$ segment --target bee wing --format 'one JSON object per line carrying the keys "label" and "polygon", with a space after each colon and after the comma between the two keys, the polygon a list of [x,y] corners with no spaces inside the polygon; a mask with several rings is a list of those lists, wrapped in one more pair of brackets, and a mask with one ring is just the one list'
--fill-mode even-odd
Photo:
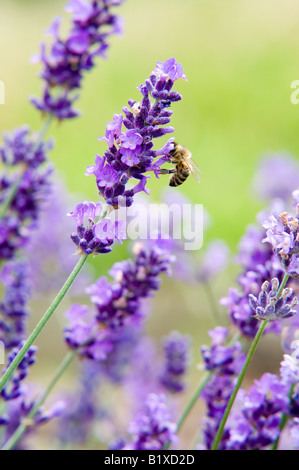
{"label": "bee wing", "polygon": [[200,176],[202,173],[202,172],[195,161],[193,159],[190,153],[190,156],[186,157],[182,155],[186,164],[189,168],[192,174],[198,183],[200,182]]}

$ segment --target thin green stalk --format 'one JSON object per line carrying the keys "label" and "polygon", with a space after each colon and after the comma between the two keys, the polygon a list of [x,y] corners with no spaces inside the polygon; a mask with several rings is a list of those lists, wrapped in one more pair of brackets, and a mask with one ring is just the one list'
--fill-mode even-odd
{"label": "thin green stalk", "polygon": [[44,403],[61,377],[77,355],[77,350],[73,350],[68,353],[63,360],[57,370],[48,386],[40,398],[36,403],[30,412],[22,422],[6,443],[1,450],[13,450],[34,419],[40,408]]}
{"label": "thin green stalk", "polygon": [[[219,444],[224,430],[225,425],[235,400],[237,394],[239,390],[245,375],[253,356],[257,346],[262,336],[266,326],[269,320],[262,321],[258,331],[253,341],[248,353],[244,364],[241,372],[239,376],[235,387],[227,406],[223,417],[215,437],[211,450],[217,450]],[[285,273],[276,295],[276,299],[279,299],[282,293],[289,278],[289,274]]]}
{"label": "thin green stalk", "polygon": [[202,391],[208,382],[213,373],[212,370],[211,372],[207,372],[202,378],[194,394],[184,410],[180,419],[177,426],[177,432],[179,432],[183,424],[198,400],[198,398],[200,395]]}
{"label": "thin green stalk", "polygon": [[[202,378],[194,394],[184,410],[180,419],[177,426],[177,433],[179,432],[183,424],[192,410],[195,405],[197,401],[199,396],[211,377],[215,372],[215,370],[213,370],[206,372],[206,373]],[[241,335],[238,333],[230,341],[228,346],[231,346],[235,344],[235,342],[239,340]],[[170,447],[171,443],[172,442],[167,442],[163,448],[165,450],[166,450]]]}
{"label": "thin green stalk", "polygon": [[[274,442],[271,448],[271,450],[277,450],[278,447],[281,434],[287,423],[290,416],[289,414],[285,413],[283,413],[281,417],[280,424],[279,428],[280,432],[278,436]],[[294,391],[295,383],[292,383],[288,394],[288,398],[291,400]]]}
{"label": "thin green stalk", "polygon": [[[16,194],[24,174],[27,169],[27,165],[24,165],[20,172],[19,176],[15,181],[10,188],[10,192],[0,207],[0,221],[3,219]],[[48,130],[51,124],[53,117],[51,114],[46,119],[40,131],[37,139],[33,146],[31,153],[35,152]]]}
{"label": "thin green stalk", "polygon": [[213,292],[210,284],[209,281],[207,281],[202,284],[202,285],[208,300],[213,318],[216,323],[221,321],[221,316],[218,307],[217,303],[215,300]]}
{"label": "thin green stalk", "polygon": [[[198,400],[198,398],[204,388],[212,375],[213,375],[213,371],[209,372],[207,372],[202,378],[194,394],[184,410],[180,419],[177,426],[177,433],[179,432],[183,424]],[[168,450],[171,444],[171,440],[164,445],[163,450]]]}
{"label": "thin green stalk", "polygon": [[258,331],[253,341],[248,353],[244,364],[240,374],[233,392],[228,403],[224,414],[215,437],[211,450],[217,450],[220,441],[224,430],[225,425],[235,400],[237,394],[239,390],[243,380],[246,372],[251,361],[257,346],[262,336],[266,326],[269,320],[262,321]]}
{"label": "thin green stalk", "polygon": [[50,306],[37,325],[21,349],[18,354],[12,362],[3,375],[0,381],[0,391],[1,391],[15,370],[21,362],[27,352],[41,332],[61,302],[68,291],[81,270],[83,266],[87,259],[88,255],[81,255],[78,262],[70,275],[66,281]]}

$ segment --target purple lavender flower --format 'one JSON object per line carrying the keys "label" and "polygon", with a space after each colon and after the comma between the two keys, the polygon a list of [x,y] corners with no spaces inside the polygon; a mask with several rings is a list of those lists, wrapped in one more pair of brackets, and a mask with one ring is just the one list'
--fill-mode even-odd
{"label": "purple lavender flower", "polygon": [[70,0],[65,9],[72,13],[72,23],[70,31],[66,39],[60,39],[60,18],[56,18],[47,32],[53,39],[50,51],[46,51],[46,44],[42,44],[40,54],[34,59],[41,62],[43,66],[41,77],[45,83],[44,90],[42,98],[32,98],[31,100],[34,106],[45,114],[54,115],[58,120],[73,118],[78,115],[78,111],[72,108],[73,103],[78,97],[73,95],[74,91],[80,88],[84,74],[95,66],[95,57],[100,56],[105,57],[108,46],[108,36],[122,33],[121,20],[110,12],[111,6],[119,6],[124,0],[116,0],[112,2],[104,0],[95,0],[91,2],[86,0]]}
{"label": "purple lavender flower", "polygon": [[6,350],[16,346],[23,340],[26,333],[26,325],[29,314],[28,305],[31,293],[31,285],[29,281],[29,276],[28,265],[24,262],[12,262],[12,261],[5,264],[0,273],[0,280],[5,289],[4,295],[0,303],[0,341],[4,343]]}
{"label": "purple lavender flower", "polygon": [[[5,408],[0,416],[0,424],[5,432],[3,442],[4,445],[24,421],[34,406],[35,402],[33,396],[36,396],[36,391],[26,385],[23,386],[22,393],[16,398],[5,402]],[[13,450],[26,450],[27,448],[26,440],[27,436],[35,432],[38,427],[42,424],[44,424],[61,415],[64,409],[64,405],[60,400],[51,406],[48,410],[39,409],[34,418],[28,422],[27,429],[22,437],[15,446]]]}
{"label": "purple lavender flower", "polygon": [[179,78],[186,80],[186,77],[183,71],[181,64],[177,63],[175,59],[173,58],[166,60],[165,63],[161,62],[157,62],[157,65],[155,71],[162,74],[166,76],[173,81],[177,80]]}
{"label": "purple lavender flower", "polygon": [[116,263],[111,270],[110,274],[115,280],[110,285],[105,277],[100,278],[96,283],[87,289],[87,293],[91,294],[91,301],[96,305],[97,311],[97,320],[108,328],[116,331],[120,328],[127,324],[138,325],[144,316],[141,306],[141,300],[151,295],[153,291],[158,290],[161,282],[160,275],[163,273],[169,274],[170,270],[170,264],[172,260],[168,250],[163,250],[153,242],[146,246],[140,243],[135,245],[134,250],[135,258],[134,262],[130,260]]}
{"label": "purple lavender flower", "polygon": [[[147,192],[146,183],[148,177],[144,173],[152,171],[158,176],[160,167],[166,161],[170,159],[169,154],[173,147],[173,139],[169,139],[163,147],[157,150],[153,149],[153,139],[160,137],[172,132],[173,128],[168,126],[172,112],[167,109],[171,103],[182,99],[178,92],[172,90],[175,81],[179,78],[186,79],[182,71],[182,66],[173,59],[170,59],[163,64],[159,62],[144,84],[137,87],[142,95],[141,103],[130,99],[128,102],[130,109],[123,107],[124,116],[115,114],[112,121],[107,124],[105,136],[98,139],[106,141],[109,148],[102,157],[97,154],[95,165],[87,167],[86,175],[94,174],[100,195],[104,197],[107,203],[115,207],[122,206],[130,206],[133,201],[134,194],[141,191]],[[140,181],[131,189],[126,188],[127,183],[133,179]],[[122,132],[122,124],[127,129]],[[158,155],[162,157],[157,159]]]}
{"label": "purple lavender flower", "polygon": [[[31,346],[20,363],[10,379],[10,380],[2,390],[1,392],[1,396],[5,401],[17,399],[23,392],[22,389],[22,382],[27,376],[29,372],[29,367],[33,365],[36,361],[35,356],[37,349],[35,346]],[[23,342],[17,347],[12,349],[9,355],[6,368],[2,371],[3,375],[8,368],[19,352],[23,345]]]}
{"label": "purple lavender flower", "polygon": [[184,388],[184,384],[183,380],[185,375],[189,357],[190,341],[190,337],[186,335],[183,335],[176,331],[169,334],[163,341],[163,346],[165,358],[165,365],[160,377],[161,384],[172,392],[181,392]]}
{"label": "purple lavender flower", "polygon": [[[111,252],[111,246],[116,239],[121,243],[126,237],[125,230],[125,221],[122,220],[113,222],[110,218],[102,218],[96,224],[94,220],[102,215],[103,208],[101,203],[88,202],[86,201],[76,206],[74,211],[67,214],[68,216],[72,216],[75,220],[77,224],[77,233],[72,233],[71,237],[77,248],[77,254],[82,254],[84,253],[88,255],[92,253],[96,254],[103,253]],[[84,223],[85,219],[87,219],[87,225],[85,228]]]}
{"label": "purple lavender flower", "polygon": [[[249,225],[244,236],[240,239],[239,250],[236,261],[241,264],[242,270],[238,277],[238,282],[241,289],[231,288],[226,298],[221,298],[220,304],[227,306],[232,323],[246,336],[254,337],[259,327],[259,322],[252,314],[252,309],[249,303],[249,294],[253,294],[257,297],[260,291],[260,287],[266,280],[276,278],[281,282],[283,275],[283,270],[275,255],[271,249],[270,245],[262,243],[263,237],[263,231],[259,226]],[[267,332],[272,331],[276,333],[280,333],[279,323],[273,322],[266,327]]]}
{"label": "purple lavender flower", "polygon": [[208,246],[203,258],[201,261],[197,274],[198,279],[202,282],[207,282],[225,269],[228,263],[229,249],[227,245],[224,241],[220,240],[213,240]]}
{"label": "purple lavender flower", "polygon": [[289,384],[293,384],[291,383],[298,384],[299,382],[299,341],[294,339],[291,346],[293,350],[292,354],[285,354],[282,363],[281,361],[280,374],[282,379],[284,383]]}
{"label": "purple lavender flower", "polygon": [[167,442],[174,442],[176,439],[176,424],[171,421],[170,415],[163,395],[149,394],[145,403],[144,410],[138,413],[136,418],[129,427],[129,433],[133,435],[133,442],[130,446],[125,446],[125,449],[142,450],[161,450]]}
{"label": "purple lavender flower", "polygon": [[[234,376],[213,374],[207,385],[204,388],[201,394],[201,398],[205,401],[207,409],[207,414],[202,423],[204,443],[205,449],[210,449],[212,445],[227,405],[235,387],[236,379]],[[227,439],[227,433],[225,429],[219,449],[222,450],[222,442]]]}
{"label": "purple lavender flower", "polygon": [[99,327],[98,323],[94,317],[90,315],[88,306],[77,304],[73,304],[65,314],[69,321],[69,326],[66,327],[64,333],[65,341],[71,349],[77,349],[79,355],[98,361],[104,361],[113,348],[112,336],[110,331]]}
{"label": "purple lavender flower", "polygon": [[[256,380],[253,386],[246,392],[242,389],[239,390],[236,401],[233,408],[224,431],[218,450],[261,450],[274,443],[280,433],[280,424],[283,413],[288,413],[289,398],[288,397],[288,387],[275,374],[265,373],[260,380]],[[210,449],[228,401],[232,392],[234,383],[229,376],[214,376],[205,388],[202,395],[207,403],[208,409],[208,416],[204,421],[204,435],[206,448]]]}
{"label": "purple lavender flower", "polygon": [[[293,290],[289,288],[283,290],[281,297],[277,298],[277,294],[279,286],[279,282],[277,278],[271,280],[271,289],[269,292],[269,282],[265,281],[262,286],[258,298],[251,294],[249,294],[249,302],[255,314],[255,319],[271,321],[291,317],[298,312],[292,308],[299,303],[297,297],[293,297]],[[292,297],[293,298],[291,303],[287,303]]]}
{"label": "purple lavender flower", "polygon": [[227,297],[221,298],[220,303],[228,308],[230,319],[235,326],[241,331],[243,335],[251,337],[255,336],[258,329],[258,320],[252,316],[252,310],[249,303],[248,295],[244,295],[244,293],[239,291],[235,288],[230,288]]}
{"label": "purple lavender flower", "polygon": [[15,171],[4,173],[0,179],[0,205],[5,203],[11,192],[12,187],[18,182],[18,186],[15,194],[5,214],[0,221],[0,259],[8,259],[12,258],[17,250],[25,245],[30,237],[31,231],[36,225],[42,206],[49,192],[50,188],[49,178],[52,172],[52,168],[47,164],[43,169],[38,168],[47,160],[47,152],[51,147],[51,143],[36,143],[36,136],[29,136],[29,129],[24,127],[16,130],[12,135],[6,135],[4,144],[0,149],[1,157],[8,171],[12,169]]}
{"label": "purple lavender flower", "polygon": [[299,167],[298,162],[292,155],[286,154],[276,154],[263,157],[260,161],[253,183],[254,193],[258,195],[261,199],[270,200],[277,198],[281,199],[286,203],[290,201],[292,191],[297,189],[299,177]]}
{"label": "purple lavender flower", "polygon": [[244,445],[247,450],[263,449],[274,442],[280,433],[280,425],[282,413],[287,412],[289,401],[287,388],[275,374],[265,373],[260,380],[256,380],[254,384],[250,389],[243,399],[242,413],[250,427],[250,433],[248,431]]}
{"label": "purple lavender flower", "polygon": [[[30,278],[36,296],[42,296],[46,293],[58,291],[65,280],[73,269],[77,261],[73,254],[74,248],[67,235],[73,231],[73,218],[65,216],[69,207],[75,206],[74,201],[74,196],[69,193],[62,179],[56,176],[52,181],[52,192],[48,195],[46,203],[40,216],[38,230],[33,231],[25,247],[30,270]],[[91,273],[87,265],[76,281],[76,295],[83,294],[84,290],[91,282]],[[59,263],[52,263],[55,258],[59,259]]]}
{"label": "purple lavender flower", "polygon": [[282,363],[281,361],[280,373],[282,381],[292,392],[290,396],[289,410],[288,411],[290,416],[297,418],[299,417],[299,353],[299,343],[298,338],[292,341],[290,348],[292,352],[289,354],[285,354]]}
{"label": "purple lavender flower", "polygon": [[299,233],[298,226],[299,204],[297,208],[297,213],[295,217],[291,216],[286,212],[284,212],[279,215],[274,212],[263,225],[266,230],[267,237],[262,241],[272,245],[273,251],[280,261],[283,269],[288,275],[295,278],[299,277],[299,261],[298,257],[299,249]]}
{"label": "purple lavender flower", "polygon": [[140,322],[144,315],[142,308],[142,300],[151,295],[152,291],[157,290],[160,284],[159,276],[163,273],[168,273],[171,259],[168,251],[162,250],[153,244],[149,249],[139,245],[135,251],[135,262],[129,260],[119,263],[115,263],[110,272],[115,281],[111,283],[104,277],[99,278],[97,282],[85,290],[91,297],[91,301],[95,306],[95,312],[92,312],[86,305],[73,304],[66,314],[70,324],[65,329],[65,340],[70,348],[78,350],[78,354],[102,363],[103,367],[110,376],[117,374],[118,354],[122,344],[134,344],[134,334],[128,335],[128,328],[135,330],[140,328]]}
{"label": "purple lavender flower", "polygon": [[64,412],[57,421],[57,431],[59,440],[62,444],[82,445],[86,444],[92,433],[93,426],[104,412],[99,404],[99,389],[102,379],[101,370],[98,364],[93,361],[86,360],[80,363],[78,381],[78,385],[73,393],[68,393],[63,399],[65,406]]}
{"label": "purple lavender flower", "polygon": [[241,370],[245,360],[245,354],[243,351],[241,343],[237,341],[233,346],[226,346],[225,344],[228,334],[228,329],[220,326],[208,332],[212,340],[212,343],[210,348],[204,345],[201,348],[201,352],[203,357],[206,370],[214,371],[222,375],[237,375]]}
{"label": "purple lavender flower", "polygon": [[36,140],[37,139],[34,135],[30,136],[30,130],[28,126],[23,126],[14,130],[12,134],[7,133],[3,134],[4,142],[0,149],[1,158],[5,166],[13,167],[20,164],[33,169],[39,166],[47,160],[47,153],[52,147],[52,141],[45,142],[41,141],[37,145]]}
{"label": "purple lavender flower", "polygon": [[298,450],[299,448],[299,418],[295,418],[292,422],[292,424],[290,427],[290,433],[293,443],[295,449]]}

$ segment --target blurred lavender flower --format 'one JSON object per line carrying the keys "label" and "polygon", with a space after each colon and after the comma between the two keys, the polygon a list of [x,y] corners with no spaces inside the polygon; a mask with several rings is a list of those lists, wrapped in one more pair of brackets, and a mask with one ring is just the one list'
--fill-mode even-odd
{"label": "blurred lavender flower", "polygon": [[[43,208],[39,218],[39,227],[31,235],[25,248],[30,270],[30,278],[33,288],[35,296],[40,296],[59,289],[74,267],[77,261],[73,255],[74,251],[74,247],[69,241],[69,234],[73,229],[73,218],[65,216],[69,207],[74,206],[74,198],[69,192],[61,178],[57,178],[57,173],[52,181],[52,189]],[[83,294],[84,290],[91,282],[91,266],[86,267],[75,282],[76,288],[76,295]],[[55,259],[59,259],[59,263],[55,262]]]}
{"label": "blurred lavender flower", "polygon": [[274,212],[269,219],[265,221],[263,225],[266,230],[266,238],[262,241],[269,243],[272,247],[274,252],[280,261],[283,269],[291,277],[299,278],[299,260],[298,256],[299,250],[299,232],[298,228],[299,204],[297,207],[297,212],[295,217],[291,216],[286,212],[284,212],[279,215]]}
{"label": "blurred lavender flower", "polygon": [[292,354],[286,354],[282,357],[285,357],[281,363],[280,374],[284,383],[290,384],[294,383],[295,384],[299,384],[299,340],[294,340],[291,345],[292,350]]}
{"label": "blurred lavender flower", "polygon": [[149,394],[144,405],[144,410],[139,412],[136,417],[129,427],[128,432],[133,435],[133,440],[132,444],[127,445],[123,448],[126,450],[162,450],[164,445],[168,442],[174,442],[176,439],[176,424],[171,421],[170,415],[163,395]]}
{"label": "blurred lavender flower", "polygon": [[290,433],[293,443],[295,449],[298,450],[299,448],[299,418],[295,418],[292,423],[291,427],[290,428]]}
{"label": "blurred lavender flower", "polygon": [[12,261],[5,264],[0,273],[0,280],[5,290],[2,300],[0,302],[0,340],[4,345],[7,350],[18,345],[24,338],[27,328],[26,324],[29,316],[28,304],[31,293],[31,284],[29,278],[29,272],[28,265],[24,262],[14,262]]}
{"label": "blurred lavender flower", "polygon": [[65,341],[71,349],[78,349],[78,354],[85,357],[98,361],[102,361],[106,359],[108,354],[113,348],[112,336],[109,330],[100,329],[96,319],[91,315],[87,306],[79,304],[73,304],[65,314],[69,321],[69,326],[66,327],[64,333]]}
{"label": "blurred lavender flower", "polygon": [[186,373],[186,369],[188,364],[189,354],[191,338],[187,335],[183,335],[176,331],[172,331],[163,341],[163,346],[165,358],[165,362],[164,369],[160,376],[160,382],[165,388],[172,392],[181,392],[184,388],[184,384],[183,380]]}
{"label": "blurred lavender flower", "polygon": [[[288,387],[275,374],[265,373],[260,380],[256,380],[253,386],[246,392],[242,389],[239,390],[235,404],[227,422],[218,450],[261,450],[274,443],[280,433],[280,424],[283,413],[287,413],[289,401],[288,394]],[[203,392],[203,396],[207,402],[208,408],[208,416],[204,421],[204,431],[205,447],[210,450],[220,422],[233,389],[233,383],[229,376],[214,376]]]}
{"label": "blurred lavender flower", "polygon": [[46,198],[49,192],[50,185],[49,178],[52,172],[52,168],[47,164],[42,170],[39,168],[47,159],[47,153],[53,145],[48,142],[46,143],[41,142],[37,144],[35,135],[29,135],[29,129],[26,127],[15,130],[13,134],[4,136],[5,143],[0,149],[1,157],[5,166],[6,173],[3,173],[0,178],[0,205],[5,203],[10,194],[12,188],[18,181],[18,186],[15,194],[10,203],[5,215],[0,219],[0,259],[9,259],[13,257],[17,249],[24,246],[30,237],[32,229],[36,227],[37,222],[41,209],[42,203]]}
{"label": "blurred lavender flower", "polygon": [[[280,426],[282,414],[287,412],[289,401],[287,388],[275,374],[265,373],[259,381],[257,379],[246,395],[242,397],[242,413],[238,417],[238,425],[234,428],[231,427],[229,431],[230,436],[228,446],[229,449],[252,450],[262,449],[274,443],[280,432]],[[239,433],[242,426],[243,432]]]}
{"label": "blurred lavender flower", "polygon": [[[204,449],[211,449],[215,437],[224,413],[227,405],[235,387],[236,379],[233,375],[223,375],[213,374],[211,378],[203,390],[200,396],[206,402],[207,412],[202,422],[203,438]],[[228,436],[225,429],[219,449],[222,450],[222,442],[226,440]]]}
{"label": "blurred lavender flower", "polygon": [[292,352],[291,354],[285,354],[281,363],[280,372],[281,377],[283,382],[288,388],[288,390],[291,390],[289,407],[288,411],[289,417],[298,418],[299,416],[299,340],[297,339],[292,342],[291,346]]}
{"label": "blurred lavender flower", "polygon": [[282,154],[269,155],[261,159],[253,182],[253,188],[258,197],[264,200],[270,201],[276,198],[282,199],[287,204],[290,200],[292,191],[298,189],[299,173],[299,165],[297,160],[291,155],[282,153]]}
{"label": "blurred lavender flower", "polygon": [[[258,298],[251,294],[249,294],[249,302],[255,314],[255,318],[262,320],[272,321],[284,318],[289,318],[298,312],[292,308],[299,303],[297,297],[293,297],[293,290],[289,288],[284,289],[280,297],[277,299],[277,295],[279,287],[279,282],[277,278],[271,279],[271,290],[269,291],[270,282],[265,281],[262,286]],[[287,302],[292,298],[292,302],[287,304]]]}
{"label": "blurred lavender flower", "polygon": [[[5,410],[1,412],[0,419],[0,427],[2,426],[5,431],[3,442],[4,445],[24,421],[34,406],[35,402],[32,396],[36,396],[36,391],[24,384],[21,395],[16,398],[5,403]],[[64,409],[64,405],[62,401],[57,401],[47,410],[40,409],[36,414],[34,419],[27,421],[26,431],[16,445],[13,450],[27,450],[26,439],[30,434],[34,433],[39,426],[48,422],[61,415]]]}
{"label": "blurred lavender flower", "polygon": [[226,243],[222,240],[214,240],[208,245],[197,271],[197,278],[202,282],[208,282],[221,272],[224,271],[228,264],[229,258],[229,249]]}
{"label": "blurred lavender flower", "polygon": [[111,1],[101,0],[90,1],[86,0],[70,0],[65,9],[72,13],[72,23],[70,31],[66,39],[60,39],[60,31],[61,18],[56,18],[47,32],[53,39],[49,53],[44,42],[41,46],[41,53],[33,59],[42,63],[43,68],[41,76],[45,84],[42,98],[31,98],[33,105],[43,113],[55,116],[58,120],[73,118],[78,115],[78,111],[73,108],[73,104],[77,97],[73,95],[74,91],[80,88],[84,73],[94,67],[94,59],[98,56],[105,57],[108,46],[107,40],[110,35],[122,33],[121,20],[110,12],[112,6],[117,6],[123,3],[123,0],[115,0]]}
{"label": "blurred lavender flower", "polygon": [[138,341],[132,352],[128,372],[125,378],[124,386],[130,399],[132,412],[137,413],[144,404],[148,395],[151,393],[161,393],[161,384],[159,381],[159,376],[160,358],[158,354],[158,349],[155,341],[150,337],[143,334],[139,331]]}
{"label": "blurred lavender flower", "polygon": [[[159,150],[153,150],[152,140],[172,132],[174,127],[164,126],[170,122],[171,111],[167,109],[173,102],[181,100],[181,95],[177,92],[172,90],[175,81],[180,78],[186,79],[181,66],[172,58],[163,63],[159,62],[149,78],[138,89],[142,95],[141,103],[133,100],[128,101],[131,111],[127,107],[123,107],[124,116],[115,114],[112,121],[107,124],[105,136],[98,139],[107,141],[108,148],[103,157],[96,155],[95,165],[87,167],[86,175],[95,175],[97,185],[100,195],[104,197],[107,203],[115,207],[122,206],[130,206],[136,193],[142,191],[148,193],[146,186],[147,179],[146,172],[153,170],[158,177],[160,166],[170,159],[169,154],[173,147],[172,138]],[[132,178],[139,181],[133,189],[126,189],[126,185]],[[126,127],[127,131],[122,131],[122,125]],[[157,159],[158,155],[162,157]]]}
{"label": "blurred lavender flower", "polygon": [[53,143],[49,140],[47,143],[42,141],[38,143],[36,141],[37,137],[33,135],[30,137],[30,128],[27,126],[23,126],[15,129],[12,133],[13,134],[5,133],[3,135],[4,142],[0,150],[1,159],[6,167],[14,167],[18,165],[23,165],[27,168],[36,168],[46,161],[48,151],[51,150]]}
{"label": "blurred lavender flower", "polygon": [[[76,206],[74,211],[67,214],[68,216],[72,216],[75,220],[77,224],[77,233],[72,233],[71,237],[77,248],[76,254],[82,254],[84,253],[88,255],[92,253],[97,254],[111,252],[111,244],[117,239],[120,243],[126,238],[125,229],[125,221],[122,220],[113,222],[110,218],[103,217],[103,207],[100,202],[96,203],[86,201]],[[95,223],[95,219],[102,216],[97,223]],[[85,228],[84,223],[85,219],[87,219],[87,225]]]}
{"label": "blurred lavender flower", "polygon": [[[35,356],[37,349],[35,346],[31,346],[20,363],[7,384],[2,390],[0,394],[5,401],[12,400],[19,397],[23,393],[22,386],[22,382],[27,376],[29,372],[29,367],[33,365],[36,361]],[[8,357],[7,364],[5,368],[1,373],[4,374],[21,349],[24,343],[23,342],[17,347],[13,348]]]}
{"label": "blurred lavender flower", "polygon": [[241,343],[237,341],[231,346],[225,345],[226,340],[229,332],[227,328],[219,326],[208,332],[212,340],[211,347],[203,345],[201,348],[201,352],[204,360],[204,365],[206,370],[212,371],[212,370],[221,375],[238,375],[240,372],[244,363],[246,356],[243,351]]}
{"label": "blurred lavender flower", "polygon": [[[236,261],[241,264],[242,270],[238,277],[238,282],[240,286],[240,290],[232,287],[229,291],[228,296],[220,300],[221,304],[227,306],[232,323],[246,336],[254,337],[259,327],[259,322],[252,314],[252,309],[249,303],[249,293],[258,297],[260,290],[260,286],[266,281],[270,279],[276,278],[281,282],[283,275],[283,270],[271,248],[268,244],[262,243],[264,236],[262,229],[258,226],[253,225],[249,225],[244,236],[242,237],[239,245],[239,249]],[[280,324],[276,322],[272,322],[267,326],[266,331],[271,332],[280,333]]]}
{"label": "blurred lavender flower", "polygon": [[92,434],[93,426],[100,416],[101,410],[99,404],[99,389],[102,377],[98,365],[93,361],[86,360],[80,364],[78,379],[78,388],[73,392],[66,394],[63,398],[65,405],[65,411],[60,417],[57,422],[58,433],[58,437],[61,443],[65,445],[83,445],[87,443]]}
{"label": "blurred lavender flower", "polygon": [[134,248],[135,261],[129,260],[114,264],[109,274],[114,278],[114,282],[109,283],[106,277],[99,278],[97,282],[85,290],[91,297],[91,302],[95,304],[96,312],[91,312],[88,306],[77,304],[72,305],[66,314],[70,324],[65,329],[65,340],[71,349],[78,349],[78,354],[99,361],[109,361],[108,355],[112,361],[111,352],[120,345],[122,333],[126,336],[127,326],[140,328],[140,321],[144,315],[141,302],[144,298],[151,296],[152,291],[159,289],[160,281],[159,276],[163,273],[169,273],[169,267],[172,259],[168,251],[162,250],[153,243],[147,248],[139,244]]}
{"label": "blurred lavender flower", "polygon": [[106,278],[102,277],[93,285],[87,289],[87,293],[91,294],[91,301],[96,305],[97,311],[97,320],[108,328],[116,331],[127,324],[138,325],[143,316],[141,305],[141,300],[152,295],[152,291],[158,290],[161,282],[160,275],[163,273],[170,275],[170,265],[173,259],[168,250],[164,250],[160,248],[158,243],[153,240],[148,245],[137,243],[134,247],[135,261],[129,260],[117,263],[115,263],[109,274],[114,278],[114,283],[109,284]]}

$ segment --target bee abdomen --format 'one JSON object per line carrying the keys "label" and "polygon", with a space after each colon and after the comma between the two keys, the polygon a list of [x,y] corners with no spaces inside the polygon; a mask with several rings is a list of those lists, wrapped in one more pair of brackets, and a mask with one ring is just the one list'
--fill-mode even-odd
{"label": "bee abdomen", "polygon": [[182,173],[174,173],[171,177],[169,182],[169,186],[175,187],[180,185],[186,180],[190,173],[184,172],[180,172]]}

